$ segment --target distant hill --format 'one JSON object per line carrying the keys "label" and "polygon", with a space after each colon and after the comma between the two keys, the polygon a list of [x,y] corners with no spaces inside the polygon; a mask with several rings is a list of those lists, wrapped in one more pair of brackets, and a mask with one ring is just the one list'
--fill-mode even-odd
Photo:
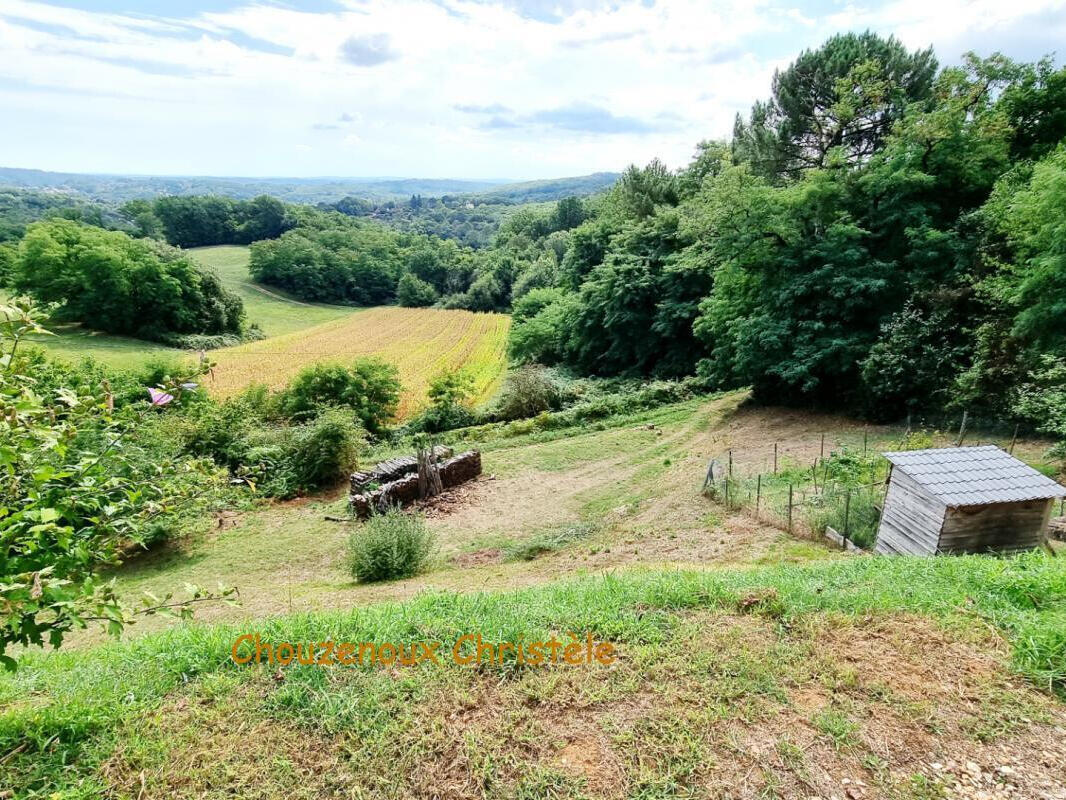
{"label": "distant hill", "polygon": [[610,172],[601,172],[583,176],[507,184],[479,192],[478,197],[488,200],[519,203],[553,201],[569,196],[580,196],[592,194],[606,190],[616,182],[621,174]]}
{"label": "distant hill", "polygon": [[0,167],[0,186],[77,194],[99,202],[120,203],[133,199],[170,195],[220,194],[244,200],[264,193],[292,203],[331,203],[346,197],[356,197],[376,202],[409,198],[413,195],[438,198],[447,195],[485,195],[495,201],[516,203],[557,199],[572,194],[590,194],[612,184],[618,175],[608,173],[572,178],[516,183],[499,180],[418,179],[413,178],[258,178],[186,176],[145,176],[65,173],[28,169]]}

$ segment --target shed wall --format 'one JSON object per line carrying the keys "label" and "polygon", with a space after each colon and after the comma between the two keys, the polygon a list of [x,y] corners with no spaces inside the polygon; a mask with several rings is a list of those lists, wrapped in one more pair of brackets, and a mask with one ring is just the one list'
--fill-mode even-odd
{"label": "shed wall", "polygon": [[921,486],[898,469],[893,469],[885,500],[875,548],[876,553],[889,554],[930,555],[936,552],[947,506],[937,498],[926,493]]}
{"label": "shed wall", "polygon": [[1045,541],[1053,500],[1047,499],[985,505],[956,507],[948,510],[944,522],[939,545],[940,551],[949,553],[990,552],[1014,552],[1039,547]]}

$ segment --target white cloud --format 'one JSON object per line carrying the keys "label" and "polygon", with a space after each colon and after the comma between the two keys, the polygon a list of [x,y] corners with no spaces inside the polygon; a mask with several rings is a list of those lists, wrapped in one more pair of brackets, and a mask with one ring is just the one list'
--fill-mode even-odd
{"label": "white cloud", "polygon": [[[0,10],[0,96],[6,121],[0,128],[0,158],[9,165],[68,170],[216,174],[337,174],[532,178],[613,169],[657,156],[676,166],[686,162],[700,138],[729,135],[734,115],[767,94],[773,70],[836,30],[870,28],[898,35],[911,47],[936,43],[942,59],[953,60],[968,47],[979,46],[997,30],[1012,30],[1014,49],[1026,49],[1025,25],[1061,11],[1060,0],[1018,0],[1012,4],[982,0],[891,0],[887,3],[840,7],[827,17],[779,0],[695,0],[541,3],[521,14],[519,4],[468,0],[354,0],[332,12],[313,13],[293,7],[238,0],[232,11],[183,16],[179,2],[170,18],[85,11],[26,0],[5,0]],[[1063,32],[1044,21],[1045,37]]]}

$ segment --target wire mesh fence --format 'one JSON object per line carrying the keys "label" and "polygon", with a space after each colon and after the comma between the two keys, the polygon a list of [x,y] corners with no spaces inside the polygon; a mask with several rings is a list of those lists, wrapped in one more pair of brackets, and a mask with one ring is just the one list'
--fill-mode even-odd
{"label": "wire mesh fence", "polygon": [[790,462],[781,463],[775,454],[773,471],[742,473],[734,467],[732,450],[709,464],[703,487],[704,494],[732,511],[746,513],[763,522],[797,535],[820,536],[831,530],[840,535],[844,547],[850,542],[859,548],[871,548],[875,540],[886,487],[887,460],[864,447],[862,451],[840,450],[818,459],[808,468]]}

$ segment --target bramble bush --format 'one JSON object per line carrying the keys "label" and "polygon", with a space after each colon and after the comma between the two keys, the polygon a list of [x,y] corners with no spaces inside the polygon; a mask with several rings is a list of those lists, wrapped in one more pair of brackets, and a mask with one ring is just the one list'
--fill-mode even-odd
{"label": "bramble bush", "polygon": [[42,363],[35,357],[24,358],[20,347],[28,335],[47,333],[36,320],[36,311],[29,302],[17,301],[0,307],[0,544],[0,663],[10,669],[17,664],[5,651],[9,645],[60,645],[69,631],[98,620],[116,635],[140,613],[191,614],[192,603],[217,597],[196,587],[187,587],[190,596],[183,602],[149,595],[138,611],[118,598],[113,584],[100,580],[100,568],[119,563],[123,547],[146,543],[161,522],[186,505],[220,487],[214,465],[163,451],[161,440],[152,436],[148,418],[196,387],[188,380],[150,389],[150,402],[118,409],[106,384],[97,392],[39,385],[33,370]]}

